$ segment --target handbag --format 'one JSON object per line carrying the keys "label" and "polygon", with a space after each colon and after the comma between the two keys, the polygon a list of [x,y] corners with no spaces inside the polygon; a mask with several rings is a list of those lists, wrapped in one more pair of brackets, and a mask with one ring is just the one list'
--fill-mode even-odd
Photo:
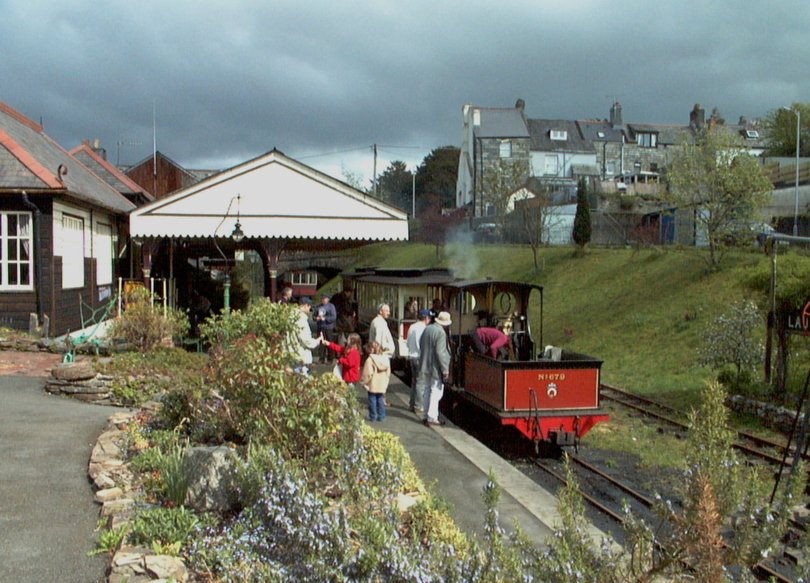
{"label": "handbag", "polygon": [[332,373],[340,379],[342,380],[343,379],[342,374],[342,366],[340,363],[336,363],[334,367]]}

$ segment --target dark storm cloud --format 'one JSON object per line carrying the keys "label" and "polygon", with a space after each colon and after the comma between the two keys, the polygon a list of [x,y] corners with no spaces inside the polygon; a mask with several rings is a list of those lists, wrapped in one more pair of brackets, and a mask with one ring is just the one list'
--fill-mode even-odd
{"label": "dark storm cloud", "polygon": [[[694,102],[719,110],[729,120],[758,116],[795,101],[810,101],[806,64],[810,55],[810,10],[802,1],[658,3],[638,0],[487,2],[248,2],[113,2],[0,0],[0,99],[46,125],[46,131],[68,149],[84,139],[101,138],[111,160],[131,164],[151,154],[154,106],[159,149],[185,166],[221,168],[276,148],[313,164],[330,159],[311,155],[355,149],[367,158],[370,145],[376,143],[387,158],[419,159],[432,147],[459,143],[462,104],[509,107],[521,96],[531,117],[589,118],[605,117],[614,98],[622,103],[626,120],[656,123],[686,123]],[[334,155],[333,165],[351,155]],[[422,150],[391,147],[420,146]]]}

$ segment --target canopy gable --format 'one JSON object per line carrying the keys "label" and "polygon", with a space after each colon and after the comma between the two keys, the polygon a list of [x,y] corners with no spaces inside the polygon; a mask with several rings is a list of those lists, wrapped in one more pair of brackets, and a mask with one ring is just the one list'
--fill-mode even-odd
{"label": "canopy gable", "polygon": [[277,149],[269,153],[219,173],[133,211],[130,216],[131,236],[154,236],[197,237],[228,236],[238,218],[246,237],[271,238],[299,238],[390,240],[408,240],[407,216],[404,212],[359,191],[344,183],[286,156]]}

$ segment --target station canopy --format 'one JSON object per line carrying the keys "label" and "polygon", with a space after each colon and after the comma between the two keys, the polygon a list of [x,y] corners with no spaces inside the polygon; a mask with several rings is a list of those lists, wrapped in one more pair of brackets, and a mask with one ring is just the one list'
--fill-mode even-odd
{"label": "station canopy", "polygon": [[246,239],[265,239],[307,241],[325,246],[350,246],[375,241],[408,239],[407,214],[338,180],[293,159],[274,149],[268,153],[223,171],[191,186],[162,197],[131,212],[130,217],[130,236],[141,238],[189,238],[230,237],[235,225],[239,223]]}

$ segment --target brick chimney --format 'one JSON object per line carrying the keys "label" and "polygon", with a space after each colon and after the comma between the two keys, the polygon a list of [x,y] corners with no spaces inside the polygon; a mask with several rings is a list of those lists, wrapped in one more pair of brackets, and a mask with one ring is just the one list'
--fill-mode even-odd
{"label": "brick chimney", "polygon": [[614,128],[619,127],[623,125],[622,114],[622,109],[621,104],[616,100],[610,108],[610,119],[609,119],[611,127]]}
{"label": "brick chimney", "polygon": [[690,128],[694,129],[698,129],[702,128],[705,124],[705,111],[697,102],[690,113]]}

